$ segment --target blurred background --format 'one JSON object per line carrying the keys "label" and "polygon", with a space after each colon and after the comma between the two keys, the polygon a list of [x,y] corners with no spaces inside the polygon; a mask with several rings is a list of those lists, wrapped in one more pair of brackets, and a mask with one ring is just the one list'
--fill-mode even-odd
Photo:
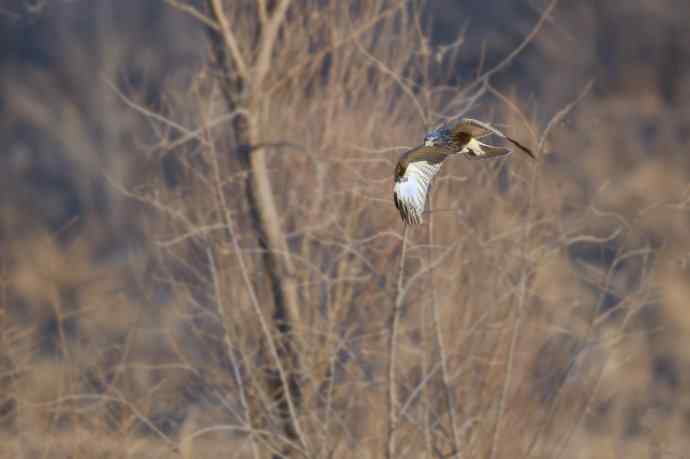
{"label": "blurred background", "polygon": [[[685,457],[690,433],[690,157],[690,3],[681,0],[561,1],[552,10],[544,0],[430,0],[424,3],[364,0],[349,4],[294,0],[288,10],[265,85],[256,89],[258,140],[299,146],[298,151],[279,147],[267,150],[267,167],[297,288],[301,319],[291,326],[300,363],[294,372],[302,389],[297,413],[313,457],[383,457],[387,317],[396,297],[402,226],[391,200],[392,170],[400,151],[419,142],[426,128],[458,112],[489,121],[540,151],[538,164],[516,154],[499,164],[450,160],[435,183],[433,225],[410,229],[405,271],[398,371],[400,429],[398,457],[450,457],[458,447],[464,457]],[[205,1],[0,0],[0,457],[263,457],[284,450],[292,438],[265,378],[272,356],[258,311],[263,310],[274,334],[283,333],[262,256],[266,249],[255,227],[255,204],[248,197],[252,168],[237,151],[221,89],[226,77],[211,57],[206,27],[189,11],[205,12]],[[262,34],[255,1],[225,2],[242,51],[249,55]]]}

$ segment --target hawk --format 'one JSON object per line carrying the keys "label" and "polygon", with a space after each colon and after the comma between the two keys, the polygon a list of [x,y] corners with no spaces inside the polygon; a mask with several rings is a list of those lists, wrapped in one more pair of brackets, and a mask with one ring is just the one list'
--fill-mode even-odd
{"label": "hawk", "polygon": [[405,152],[400,158],[395,167],[394,178],[395,182],[394,187],[393,199],[396,207],[399,211],[404,223],[409,225],[423,223],[422,216],[425,206],[427,193],[432,179],[439,171],[444,160],[450,155],[461,154],[470,159],[488,159],[501,157],[512,153],[509,148],[488,145],[478,140],[492,134],[507,140],[535,160],[533,152],[513,138],[507,136],[497,129],[485,123],[472,119],[466,118],[449,125],[444,125],[428,133],[424,139],[424,144]]}

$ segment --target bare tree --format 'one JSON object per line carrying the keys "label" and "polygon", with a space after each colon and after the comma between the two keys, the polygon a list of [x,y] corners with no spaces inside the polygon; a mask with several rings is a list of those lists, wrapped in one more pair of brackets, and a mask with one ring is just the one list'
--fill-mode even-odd
{"label": "bare tree", "polygon": [[249,200],[260,247],[264,249],[263,261],[269,289],[273,292],[275,326],[279,333],[277,343],[269,336],[268,342],[275,359],[276,370],[269,380],[270,390],[279,405],[286,437],[308,448],[299,424],[298,413],[301,399],[300,384],[296,379],[299,371],[299,353],[295,351],[292,341],[292,324],[300,323],[300,307],[297,292],[295,272],[273,195],[273,189],[267,168],[266,152],[260,144],[260,117],[261,97],[265,95],[266,76],[269,72],[279,33],[283,26],[291,0],[280,0],[272,9],[264,2],[255,3],[258,11],[254,43],[238,43],[237,32],[230,23],[222,0],[207,0],[210,18],[216,23],[207,27],[213,58],[220,72],[218,82],[229,112],[239,114],[232,121],[233,135],[238,155],[249,168]]}
{"label": "bare tree", "polygon": [[[463,18],[469,17],[475,38],[495,30],[476,26],[471,6],[482,2],[367,0],[167,0],[166,4],[122,0],[115,15],[110,2],[41,2],[28,21],[59,23],[61,32],[49,36],[65,43],[48,71],[18,67],[1,83],[6,176],[0,185],[2,264],[0,272],[0,424],[11,433],[0,448],[1,457],[124,455],[203,457],[425,457],[434,458],[575,457],[583,451],[619,450],[632,431],[655,426],[627,408],[648,406],[643,384],[618,384],[632,360],[640,377],[665,378],[665,386],[649,385],[664,403],[676,399],[683,380],[671,351],[684,334],[672,331],[651,306],[663,300],[675,305],[673,319],[685,317],[686,259],[678,270],[668,262],[662,277],[655,272],[656,259],[686,253],[687,157],[681,154],[685,125],[664,111],[664,128],[636,140],[650,113],[637,98],[611,100],[600,93],[552,77],[554,68],[580,68],[582,61],[562,50],[577,48],[589,58],[597,21],[585,21],[586,34],[573,47],[563,16],[597,9],[549,1],[545,11],[527,11],[533,27],[511,18],[524,37],[499,52],[488,42],[477,69],[457,65],[457,55],[465,56]],[[400,152],[419,143],[426,127],[470,111],[534,146],[544,162],[526,163],[515,157],[499,162],[448,161],[435,181],[428,226],[403,229],[390,197],[393,166]],[[534,59],[540,48],[554,59],[550,73],[531,61],[523,69],[549,75],[529,111],[532,84],[499,78],[516,59]],[[674,171],[650,160],[648,140],[663,137],[665,150],[678,152]],[[75,196],[77,218],[55,217],[61,186]],[[616,447],[599,449],[588,435],[591,420],[607,423],[605,439]],[[16,19],[25,8],[0,9],[0,18]],[[102,40],[96,52],[77,33]],[[444,18],[455,36],[437,36]],[[644,321],[666,329],[650,337]],[[668,232],[676,232],[666,248],[656,249]],[[682,408],[664,419],[682,422]],[[48,231],[36,215],[50,215]]]}

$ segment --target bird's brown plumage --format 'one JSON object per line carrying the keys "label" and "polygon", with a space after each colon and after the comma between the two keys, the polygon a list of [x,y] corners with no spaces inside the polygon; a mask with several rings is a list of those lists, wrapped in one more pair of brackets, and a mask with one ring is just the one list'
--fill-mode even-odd
{"label": "bird's brown plumage", "polygon": [[424,210],[428,190],[435,175],[440,170],[441,164],[449,155],[462,154],[471,159],[486,159],[497,158],[510,154],[510,150],[503,147],[488,145],[479,141],[480,138],[493,134],[505,139],[533,158],[532,151],[513,138],[507,136],[497,129],[485,123],[472,119],[466,118],[452,124],[443,126],[432,131],[425,136],[425,144],[409,150],[402,155],[395,167],[394,176],[395,181],[393,197],[394,203],[400,214],[405,224],[417,224],[422,223],[422,214]]}
{"label": "bird's brown plumage", "polygon": [[447,156],[454,152],[450,150],[436,147],[422,145],[409,150],[402,155],[396,165],[395,178],[397,180],[404,175],[408,165],[413,162],[420,161],[425,161],[431,164],[437,164],[443,162]]}
{"label": "bird's brown plumage", "polygon": [[466,142],[467,143],[473,138],[479,139],[488,135],[493,134],[505,139],[517,147],[532,158],[537,159],[531,150],[515,139],[504,134],[504,133],[490,125],[470,118],[465,118],[450,128],[452,136],[464,139],[469,135]]}

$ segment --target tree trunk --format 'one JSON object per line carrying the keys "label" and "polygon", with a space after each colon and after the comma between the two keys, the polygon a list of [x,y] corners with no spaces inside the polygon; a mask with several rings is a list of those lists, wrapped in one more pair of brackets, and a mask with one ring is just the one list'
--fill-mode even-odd
{"label": "tree trunk", "polygon": [[[251,92],[260,86],[260,82],[248,80],[248,74],[243,74],[229,45],[231,37],[223,35],[229,32],[225,27],[227,22],[218,0],[208,0],[208,9],[212,18],[221,26],[217,29],[207,28],[212,56],[222,75],[218,80],[229,112],[242,112],[233,120],[232,127],[238,153],[244,165],[250,170],[247,197],[251,211],[251,217],[262,253],[262,261],[267,283],[272,293],[274,326],[277,331],[276,346],[282,365],[286,370],[287,381],[283,380],[277,367],[272,368],[267,372],[266,381],[267,387],[278,408],[283,430],[288,439],[298,444],[303,443],[293,411],[299,412],[302,396],[298,379],[299,365],[298,341],[294,341],[293,324],[299,323],[300,315],[297,284],[287,242],[281,225],[266,163],[266,153],[264,149],[256,146],[262,140],[257,123],[258,116],[255,101],[261,96]],[[284,449],[283,457],[290,454],[289,449]]]}

